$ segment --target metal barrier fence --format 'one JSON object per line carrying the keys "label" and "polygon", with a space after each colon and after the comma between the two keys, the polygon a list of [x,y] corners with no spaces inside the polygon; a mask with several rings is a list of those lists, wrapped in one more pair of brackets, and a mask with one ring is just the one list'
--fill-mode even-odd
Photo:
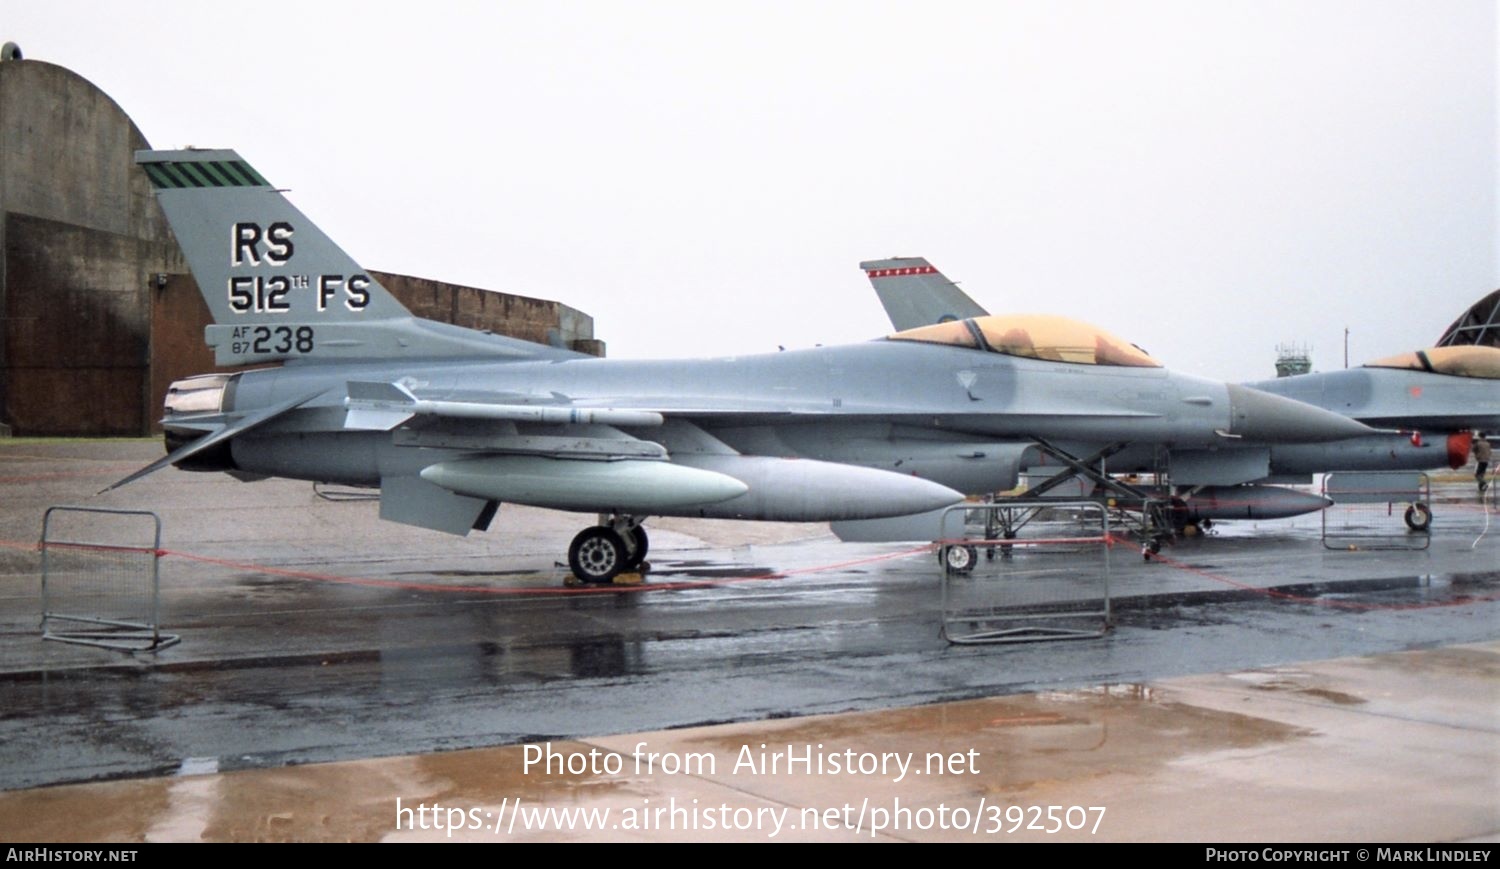
{"label": "metal barrier fence", "polygon": [[1424,550],[1430,545],[1430,526],[1432,521],[1430,481],[1426,473],[1403,471],[1330,473],[1324,479],[1322,493],[1334,503],[1322,511],[1322,543],[1328,549],[1385,549]]}
{"label": "metal barrier fence", "polygon": [[43,639],[128,651],[155,651],[177,643],[180,637],[159,631],[159,569],[161,522],[154,512],[58,506],[45,511],[41,541]]}
{"label": "metal barrier fence", "polygon": [[979,644],[1102,637],[1110,628],[1110,518],[1106,507],[1094,501],[1031,499],[952,507],[943,516],[943,540],[939,541],[944,639],[955,644]]}

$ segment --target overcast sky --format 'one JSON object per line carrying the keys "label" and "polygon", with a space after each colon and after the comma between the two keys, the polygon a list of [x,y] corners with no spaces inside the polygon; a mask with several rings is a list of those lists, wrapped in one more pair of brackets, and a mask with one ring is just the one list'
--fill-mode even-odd
{"label": "overcast sky", "polygon": [[155,147],[234,147],[366,267],[558,300],[590,313],[612,357],[723,355],[864,340],[890,330],[857,262],[891,255],[924,255],[993,312],[1049,312],[1091,321],[1141,345],[1173,368],[1234,381],[1272,376],[1277,343],[1310,344],[1318,370],[1342,367],[1345,326],[1354,363],[1427,345],[1467,306],[1500,284],[1497,232],[1497,13],[1493,0],[1286,0],[1158,2],[473,2],[124,3],[4,0],[0,31],[30,58],[68,66],[115,98]]}

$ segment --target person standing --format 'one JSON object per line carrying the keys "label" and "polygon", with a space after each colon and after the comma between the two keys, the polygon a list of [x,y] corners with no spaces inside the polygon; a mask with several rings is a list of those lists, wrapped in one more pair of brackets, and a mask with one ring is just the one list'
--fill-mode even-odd
{"label": "person standing", "polygon": [[1484,433],[1478,433],[1473,443],[1472,451],[1477,464],[1475,474],[1479,492],[1484,493],[1489,485],[1486,476],[1488,465],[1491,459],[1492,451],[1491,445]]}

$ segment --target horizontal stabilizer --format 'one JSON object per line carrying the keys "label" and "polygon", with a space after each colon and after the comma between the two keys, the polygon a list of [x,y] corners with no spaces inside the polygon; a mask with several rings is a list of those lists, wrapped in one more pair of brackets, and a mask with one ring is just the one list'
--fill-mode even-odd
{"label": "horizontal stabilizer", "polygon": [[174,465],[217,445],[249,431],[282,415],[287,412],[308,402],[322,394],[323,389],[295,399],[284,402],[245,416],[182,446],[150,465],[139,470],[102,490],[97,494],[102,494],[125,485],[170,465]]}

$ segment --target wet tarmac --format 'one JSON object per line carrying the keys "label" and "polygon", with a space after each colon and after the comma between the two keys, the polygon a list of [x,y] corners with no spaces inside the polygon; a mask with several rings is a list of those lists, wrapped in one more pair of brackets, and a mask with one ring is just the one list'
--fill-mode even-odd
{"label": "wet tarmac", "polygon": [[[396,804],[460,808],[466,839],[770,839],[777,806],[801,818],[781,839],[869,838],[885,810],[881,839],[1336,840],[1473,841],[1500,835],[1500,530],[1463,483],[1438,485],[1430,539],[1391,530],[1390,517],[1358,516],[1324,540],[1325,517],[1223,525],[1212,535],[1179,541],[1149,563],[1128,546],[1109,553],[1110,627],[1100,638],[1004,645],[952,645],[942,627],[1002,570],[1035,594],[1098,573],[1099,551],[1019,552],[944,584],[927,547],[837,543],[822,525],[652,521],[652,571],[641,585],[567,588],[559,558],[587,517],[505,506],[491,532],[464,539],[378,522],[373,502],[320,498],[307,483],[248,483],[170,470],[99,498],[90,494],[161,454],[155,442],[0,442],[0,839],[16,841],[449,839],[431,812],[401,817]],[[160,624],[182,642],[158,652],[132,654],[40,640],[39,539],[43,511],[56,503],[153,510],[163,518]],[[891,769],[849,774],[799,766],[755,773],[760,744],[820,763],[884,755],[943,756],[945,768],[895,781]],[[1008,830],[1010,807],[1107,807],[1098,827]],[[616,826],[587,831],[578,817],[530,832],[514,800],[529,808],[610,809]],[[526,767],[527,753],[550,743],[560,758],[613,757],[621,769]],[[640,769],[639,742],[664,763],[699,759],[697,769]],[[812,827],[812,815],[846,805],[865,809],[857,832],[848,812]],[[964,809],[967,824],[912,814]],[[672,826],[650,828],[641,821],[665,806]]]}

